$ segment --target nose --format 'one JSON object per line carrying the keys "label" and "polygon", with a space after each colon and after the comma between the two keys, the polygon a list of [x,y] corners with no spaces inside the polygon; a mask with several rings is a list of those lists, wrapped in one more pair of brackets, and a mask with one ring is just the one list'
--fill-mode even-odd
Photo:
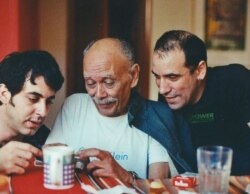
{"label": "nose", "polygon": [[38,103],[37,108],[37,112],[36,110],[37,114],[38,114],[42,117],[45,117],[48,113],[48,111],[49,109],[47,104],[46,101],[42,101]]}
{"label": "nose", "polygon": [[171,87],[169,82],[168,81],[164,79],[160,79],[159,86],[158,85],[159,89],[159,93],[163,95],[169,93],[171,91]]}
{"label": "nose", "polygon": [[98,98],[101,98],[106,97],[106,93],[107,94],[103,85],[102,84],[98,84],[96,90],[96,94],[94,95]]}

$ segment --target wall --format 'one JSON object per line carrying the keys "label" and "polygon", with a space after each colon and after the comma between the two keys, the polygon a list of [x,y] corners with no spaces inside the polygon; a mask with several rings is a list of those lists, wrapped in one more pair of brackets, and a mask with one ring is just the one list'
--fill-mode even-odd
{"label": "wall", "polygon": [[[248,0],[247,3],[247,22],[246,20],[247,28],[245,33],[246,35],[246,47],[244,51],[222,51],[208,50],[208,62],[209,66],[223,65],[231,63],[240,63],[244,65],[248,68],[250,69],[250,27],[249,23],[250,19],[250,3]],[[205,30],[204,23],[204,16],[205,18],[204,11],[205,1],[203,0],[194,0],[193,5],[194,3],[194,13],[195,13],[193,22],[194,26],[193,30],[199,37],[203,38],[204,36],[204,28]]]}
{"label": "wall", "polygon": [[[205,11],[204,4],[205,0],[177,0],[173,1],[169,0],[152,0],[152,34],[151,51],[153,51],[153,48],[157,39],[166,31],[174,29],[180,29],[187,30],[194,33],[202,39],[204,39],[204,16]],[[208,51],[208,66],[223,65],[235,62],[241,63],[250,69],[250,27],[249,23],[250,19],[250,3],[248,0],[247,13],[247,25],[248,23],[246,34],[246,47],[245,51]],[[155,82],[154,75],[153,77],[150,71],[150,91],[149,98],[156,100],[158,91]]]}
{"label": "wall", "polygon": [[21,51],[25,50],[36,49],[38,45],[38,39],[37,41],[38,31],[39,31],[37,21],[38,17],[37,10],[37,1],[29,0],[22,0],[22,2],[19,0],[9,0],[7,1],[0,1],[0,24],[1,28],[0,35],[0,60],[5,56],[10,53],[14,51]]}
{"label": "wall", "polygon": [[[152,37],[151,50],[152,52],[155,44],[155,43],[160,36],[166,31],[174,29],[182,29],[190,31],[192,31],[192,23],[193,17],[192,13],[193,7],[193,1],[189,0],[184,0],[186,1],[180,0],[171,1],[169,0],[152,0]],[[152,99],[156,100],[157,98],[158,90],[156,86],[154,77],[151,72],[151,67],[150,70],[150,91],[149,98]]]}
{"label": "wall", "polygon": [[[40,35],[39,39],[40,45],[39,44],[40,49],[46,50],[50,52],[56,59],[59,64],[60,64],[61,70],[64,76],[66,75],[67,47],[67,37],[68,33],[67,29],[68,15],[67,16],[68,10],[68,0],[39,0],[39,4],[40,26],[39,24],[40,31]],[[63,102],[66,96],[66,83],[65,81],[60,91],[56,94],[56,98],[55,103],[52,107],[51,111],[47,117],[46,123],[50,128],[53,123],[57,113]]]}
{"label": "wall", "polygon": [[[54,56],[61,67],[62,73],[66,75],[67,58],[68,52],[67,53],[68,45],[68,33],[69,29],[68,20],[68,15],[70,7],[69,4],[70,0],[0,0],[0,24],[1,28],[0,35],[0,60],[7,54],[14,51],[18,51],[34,49],[40,49],[49,51]],[[61,90],[56,95],[56,100],[46,120],[46,124],[51,128],[58,111],[66,96],[66,81]]]}

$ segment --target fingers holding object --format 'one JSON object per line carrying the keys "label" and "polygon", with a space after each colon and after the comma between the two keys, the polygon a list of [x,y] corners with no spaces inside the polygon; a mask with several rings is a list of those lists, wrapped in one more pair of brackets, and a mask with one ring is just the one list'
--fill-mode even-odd
{"label": "fingers holding object", "polygon": [[77,155],[83,160],[87,158],[94,157],[99,158],[97,159],[104,160],[106,158],[111,156],[111,154],[109,152],[95,148],[88,148],[90,149],[85,149],[78,152]]}

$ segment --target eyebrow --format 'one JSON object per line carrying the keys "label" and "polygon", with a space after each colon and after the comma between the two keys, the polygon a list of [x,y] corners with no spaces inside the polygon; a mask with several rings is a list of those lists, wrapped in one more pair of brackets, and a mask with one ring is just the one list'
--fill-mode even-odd
{"label": "eyebrow", "polygon": [[[168,74],[163,74],[163,77],[176,76],[181,76],[181,74],[170,73]],[[152,71],[151,71],[153,75],[158,76],[158,74]]]}
{"label": "eyebrow", "polygon": [[[109,74],[107,75],[102,76],[104,77],[100,77],[103,79],[115,79],[115,77],[113,75]],[[84,79],[92,79],[91,76],[84,76]]]}
{"label": "eyebrow", "polygon": [[[29,95],[33,95],[41,97],[45,97],[41,94],[36,92],[28,92]],[[51,95],[53,96],[49,96],[48,99],[55,99],[55,95]]]}

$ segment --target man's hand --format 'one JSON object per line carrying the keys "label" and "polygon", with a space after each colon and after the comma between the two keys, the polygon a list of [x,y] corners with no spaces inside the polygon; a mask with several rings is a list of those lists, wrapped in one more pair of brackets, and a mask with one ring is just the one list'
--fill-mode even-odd
{"label": "man's hand", "polygon": [[94,148],[89,148],[91,149],[86,149],[78,152],[77,154],[80,158],[80,159],[86,163],[87,160],[88,162],[89,157],[94,157],[99,158],[94,160],[93,160],[86,164],[85,165],[87,170],[93,174],[94,176],[107,177],[114,177],[119,179],[124,182],[131,183],[133,183],[133,176],[127,171],[118,164],[109,152],[102,150]]}
{"label": "man's hand", "polygon": [[30,161],[34,159],[34,157],[41,157],[42,155],[42,151],[37,148],[29,144],[15,141],[11,141],[6,144],[2,147],[0,149],[0,172],[4,173],[5,174],[10,174],[14,173],[18,174],[22,174],[26,171],[25,170],[29,165]]}

